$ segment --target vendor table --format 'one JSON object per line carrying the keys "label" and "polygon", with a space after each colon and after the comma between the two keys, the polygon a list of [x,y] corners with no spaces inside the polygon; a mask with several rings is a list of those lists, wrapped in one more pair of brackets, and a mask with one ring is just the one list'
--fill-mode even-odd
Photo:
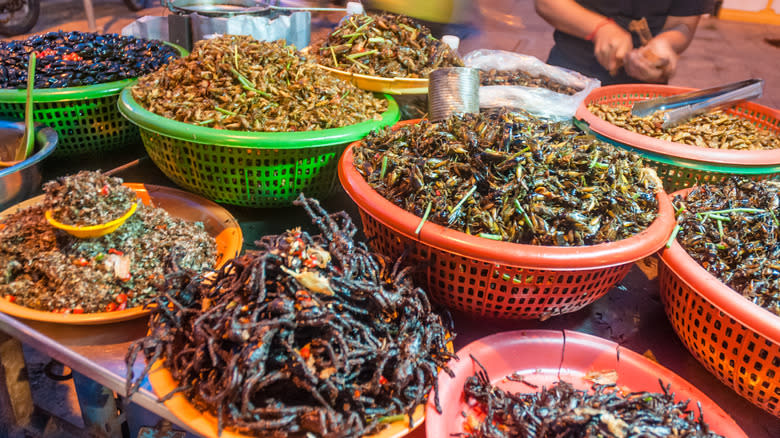
{"label": "vendor table", "polygon": [[[730,414],[751,438],[780,438],[780,420],[754,406],[723,385],[694,359],[679,341],[665,315],[659,298],[655,258],[649,258],[635,266],[621,285],[593,304],[577,312],[551,318],[545,321],[511,321],[475,319],[459,314],[454,315],[457,336],[455,343],[456,350],[481,337],[501,331],[521,329],[568,329],[592,334],[609,339],[640,353],[652,354],[659,362],[696,386]],[[124,394],[127,370],[124,358],[130,344],[146,334],[146,319],[96,326],[67,326],[22,320],[0,313],[0,330],[68,366],[77,374],[120,394]],[[255,209],[226,206],[241,224],[246,248],[251,248],[255,240],[262,235],[281,232],[296,226],[310,226],[310,221],[301,208]],[[139,147],[126,151],[88,159],[47,163],[43,173],[46,180],[83,169],[107,170],[146,155]],[[175,186],[147,159],[142,159],[139,164],[116,174],[126,181]],[[131,398],[131,402],[172,423],[181,429],[188,430],[154,397],[146,381],[142,390]],[[355,220],[360,220],[356,207],[342,190],[322,202],[327,211],[347,210]],[[140,357],[133,367],[137,374],[145,364]],[[410,436],[424,437],[423,425]]]}

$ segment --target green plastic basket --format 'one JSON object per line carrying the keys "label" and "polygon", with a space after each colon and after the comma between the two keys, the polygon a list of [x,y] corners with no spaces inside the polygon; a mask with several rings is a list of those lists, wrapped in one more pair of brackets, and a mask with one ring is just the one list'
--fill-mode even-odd
{"label": "green plastic basket", "polygon": [[[587,105],[591,103],[626,106],[642,100],[682,93],[693,89],[663,85],[627,84],[602,87],[591,92],[577,110],[574,121],[577,126],[604,141],[640,154],[650,162],[663,182],[665,190],[669,193],[698,184],[717,184],[734,175],[756,179],[776,179],[780,174],[780,150],[734,150],[712,149],[661,140],[629,131],[603,120],[588,110]],[[744,102],[727,111],[733,115],[748,120],[758,127],[780,135],[780,111],[756,103]]]}
{"label": "green plastic basket", "polygon": [[118,104],[120,113],[139,127],[143,144],[153,161],[167,177],[186,189],[218,202],[241,206],[260,207],[276,207],[290,205],[300,192],[311,197],[324,198],[331,193],[337,182],[337,162],[347,145],[366,136],[370,131],[394,124],[400,119],[400,113],[397,104],[389,95],[383,95],[388,102],[388,109],[382,115],[381,120],[372,120],[345,127],[305,132],[254,132],[221,130],[172,120],[146,110],[134,100],[129,87],[120,94]]}
{"label": "green plastic basket", "polygon": [[[137,79],[125,79],[96,85],[33,90],[34,114],[34,121],[51,127],[57,132],[59,143],[52,156],[64,156],[107,151],[138,142],[139,134],[137,127],[127,121],[117,110],[117,98],[122,89],[135,83]],[[0,119],[23,120],[26,100],[26,89],[0,89]],[[182,57],[190,53],[178,45],[166,43],[178,50]]]}

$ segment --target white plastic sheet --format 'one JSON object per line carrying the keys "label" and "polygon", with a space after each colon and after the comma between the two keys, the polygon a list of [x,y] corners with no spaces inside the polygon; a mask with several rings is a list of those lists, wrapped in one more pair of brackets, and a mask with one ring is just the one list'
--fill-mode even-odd
{"label": "white plastic sheet", "polygon": [[520,70],[534,77],[544,76],[553,81],[579,90],[575,95],[568,95],[555,92],[545,88],[518,86],[480,86],[480,107],[485,108],[507,107],[523,109],[538,117],[561,121],[570,121],[580,104],[593,89],[600,87],[600,81],[567,69],[547,64],[532,56],[507,51],[480,49],[469,53],[463,59],[466,66],[487,70],[495,69],[501,71]]}

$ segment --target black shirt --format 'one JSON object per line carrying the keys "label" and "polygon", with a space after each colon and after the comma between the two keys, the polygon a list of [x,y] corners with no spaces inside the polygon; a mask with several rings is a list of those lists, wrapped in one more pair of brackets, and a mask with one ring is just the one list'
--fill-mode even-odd
{"label": "black shirt", "polygon": [[[711,12],[713,6],[710,0],[574,0],[584,7],[612,19],[619,25],[627,30],[630,22],[644,17],[653,36],[657,35],[663,27],[667,16],[693,16]],[[547,63],[557,65],[577,71],[587,76],[598,78],[605,84],[640,82],[630,77],[621,69],[615,77],[610,76],[608,71],[599,64],[594,54],[594,45],[592,41],[588,41],[557,30],[554,33],[555,46],[552,48]],[[633,33],[634,47],[639,47],[640,43],[637,35]]]}

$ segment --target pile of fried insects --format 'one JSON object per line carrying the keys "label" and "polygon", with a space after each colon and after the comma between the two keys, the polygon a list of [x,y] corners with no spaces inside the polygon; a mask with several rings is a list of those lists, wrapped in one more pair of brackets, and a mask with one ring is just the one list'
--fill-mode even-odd
{"label": "pile of fried insects", "polygon": [[631,114],[631,106],[614,106],[603,104],[589,104],[588,109],[597,116],[619,127],[641,134],[667,141],[696,146],[719,149],[748,150],[773,149],[780,148],[780,137],[774,132],[759,128],[748,120],[724,111],[719,111],[698,115],[685,122],[671,128],[663,128],[663,118],[665,111],[659,111],[649,116],[643,117],[638,117]]}
{"label": "pile of fried insects", "polygon": [[676,196],[673,203],[677,210],[677,225],[674,236],[687,253],[703,267],[717,278],[752,302],[780,316],[780,243],[778,239],[780,232],[780,186],[775,181],[754,181],[747,178],[732,177],[719,185],[695,186],[686,197]]}
{"label": "pile of fried insects", "polygon": [[329,67],[366,75],[385,77],[414,78],[425,78],[435,69],[449,67],[463,67],[463,62],[449,45],[433,37],[430,30],[409,16],[390,14],[352,14],[332,32],[316,51],[319,63]]}
{"label": "pile of fried insects", "polygon": [[[393,421],[412,421],[412,412],[426,400],[440,370],[451,373],[446,364],[454,355],[446,346],[451,340],[451,326],[432,310],[425,292],[412,286],[407,268],[367,249],[366,245],[353,239],[357,230],[347,213],[326,214],[317,201],[300,196],[294,203],[304,208],[321,232],[314,235],[296,228],[279,235],[269,235],[256,242],[257,249],[234,259],[212,274],[203,276],[185,270],[169,275],[151,316],[149,335],[135,343],[128,353],[128,395],[135,391],[156,361],[160,361],[179,385],[169,396],[181,392],[201,410],[216,416],[220,433],[224,428],[264,436],[358,436],[373,433]],[[146,358],[146,367],[140,376],[133,376],[132,367],[140,351]]]}
{"label": "pile of fried insects", "polygon": [[464,386],[464,394],[471,411],[465,414],[464,432],[458,436],[470,438],[511,438],[605,437],[618,438],[635,437],[714,438],[721,437],[710,431],[702,416],[700,403],[698,419],[688,408],[688,401],[676,402],[669,385],[665,385],[659,380],[663,393],[645,392],[624,393],[614,384],[594,384],[591,391],[576,390],[569,382],[559,381],[549,387],[540,388],[526,381],[521,381],[536,392],[526,393],[510,393],[492,384],[486,370],[475,358],[470,356],[478,368],[474,376],[467,377]]}
{"label": "pile of fried insects", "polygon": [[178,121],[213,128],[243,131],[307,131],[341,127],[381,118],[381,114],[387,109],[387,100],[328,74],[284,41],[260,42],[249,36],[228,35],[213,39],[198,41],[189,56],[174,61],[151,74],[143,77],[132,88],[132,97],[146,109],[158,115]]}
{"label": "pile of fried insects", "polygon": [[566,246],[590,245],[624,239],[645,230],[655,219],[658,208],[656,193],[662,186],[657,177],[638,155],[612,146],[581,133],[570,125],[539,120],[525,113],[499,111],[489,113],[456,115],[438,122],[426,121],[371,133],[353,151],[355,168],[378,193],[396,205],[427,221],[483,238],[526,244]]}

